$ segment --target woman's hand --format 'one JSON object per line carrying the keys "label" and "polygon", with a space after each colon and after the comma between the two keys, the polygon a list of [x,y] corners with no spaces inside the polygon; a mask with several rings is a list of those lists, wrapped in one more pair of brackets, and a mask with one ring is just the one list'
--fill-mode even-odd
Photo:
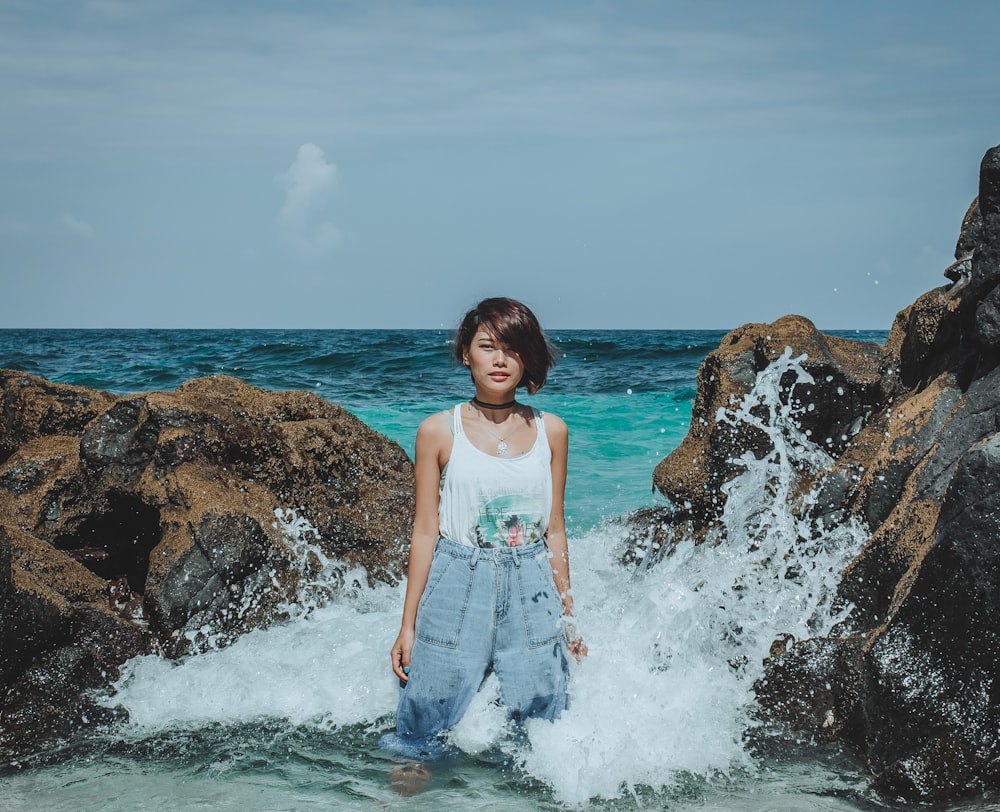
{"label": "woman's hand", "polygon": [[564,621],[565,635],[568,649],[578,663],[588,654],[588,649],[582,637],[579,635],[571,618],[564,616]]}
{"label": "woman's hand", "polygon": [[408,682],[409,675],[410,658],[414,640],[414,633],[411,629],[402,628],[391,650],[391,658],[392,670],[401,681]]}

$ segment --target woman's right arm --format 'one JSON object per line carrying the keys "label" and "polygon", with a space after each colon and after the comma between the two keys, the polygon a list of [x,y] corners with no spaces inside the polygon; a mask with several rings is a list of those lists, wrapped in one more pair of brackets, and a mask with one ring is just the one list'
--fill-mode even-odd
{"label": "woman's right arm", "polygon": [[392,668],[397,677],[405,682],[409,676],[402,670],[409,667],[414,638],[417,610],[428,576],[439,531],[438,510],[440,477],[451,446],[451,431],[444,414],[438,413],[424,420],[417,432],[415,448],[414,482],[415,486],[415,511],[410,546],[406,588],[401,628],[391,652]]}

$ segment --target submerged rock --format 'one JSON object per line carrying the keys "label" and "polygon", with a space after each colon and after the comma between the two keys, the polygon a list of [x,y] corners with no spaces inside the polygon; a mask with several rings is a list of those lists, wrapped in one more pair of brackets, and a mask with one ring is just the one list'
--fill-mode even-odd
{"label": "submerged rock", "polygon": [[[335,405],[307,392],[272,393],[224,376],[193,380],[175,390],[123,397],[52,383],[20,372],[0,371],[0,687],[0,747],[9,754],[27,752],[47,740],[114,717],[85,697],[117,677],[119,664],[136,654],[157,650],[172,657],[226,641],[286,615],[319,567],[319,556],[366,569],[368,580],[395,581],[402,569],[412,505],[411,463],[402,449]],[[310,539],[288,531],[289,510]]]}
{"label": "submerged rock", "polygon": [[755,689],[764,719],[825,741],[844,741],[864,755],[874,786],[890,797],[934,802],[1000,788],[1000,489],[1000,150],[997,146],[983,158],[979,197],[965,216],[954,263],[945,272],[951,283],[929,292],[898,315],[884,347],[823,337],[806,320],[791,316],[769,325],[749,325],[729,334],[701,366],[690,434],[656,469],[653,484],[672,504],[636,517],[626,558],[650,567],[650,540],[661,558],[681,536],[720,542],[727,531],[721,524],[732,482],[750,458],[771,453],[771,439],[748,419],[738,423],[726,416],[741,407],[751,417],[767,407],[743,403],[757,380],[784,351],[797,358],[815,383],[780,387],[784,399],[797,398],[795,437],[806,436],[830,457],[818,469],[788,470],[790,511],[801,518],[805,536],[823,536],[824,528],[850,521],[868,529],[868,542],[841,575],[836,602],[847,613],[822,637],[775,645]]}

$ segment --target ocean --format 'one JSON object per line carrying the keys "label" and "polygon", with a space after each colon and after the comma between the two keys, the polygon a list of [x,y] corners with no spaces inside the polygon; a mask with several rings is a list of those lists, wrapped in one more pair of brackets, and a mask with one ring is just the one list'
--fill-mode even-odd
{"label": "ocean", "polygon": [[[862,768],[850,753],[767,731],[755,718],[751,687],[772,640],[783,631],[806,637],[832,622],[823,609],[838,572],[865,540],[864,527],[835,528],[802,569],[817,573],[794,582],[783,576],[790,563],[772,553],[798,532],[772,485],[781,474],[762,465],[730,484],[726,521],[732,540],[767,516],[770,544],[681,545],[675,554],[646,568],[625,569],[618,563],[626,531],[614,519],[659,500],[651,490],[652,469],[687,434],[698,366],[724,335],[721,331],[572,331],[549,334],[562,356],[543,391],[525,401],[562,416],[569,426],[571,445],[566,505],[579,628],[589,644],[590,656],[573,668],[570,707],[557,723],[528,723],[527,742],[510,738],[491,677],[451,739],[464,754],[458,763],[434,775],[423,794],[403,799],[388,784],[392,762],[376,749],[379,734],[392,726],[396,690],[387,655],[398,628],[403,588],[354,586],[281,625],[252,632],[230,646],[173,662],[153,656],[131,660],[106,703],[126,708],[130,721],[112,732],[61,745],[0,769],[0,796],[3,810],[284,810],[369,809],[868,810],[887,806],[867,788]],[[0,330],[0,366],[119,394],[172,388],[196,376],[231,375],[268,390],[310,390],[343,406],[412,453],[415,428],[425,416],[469,397],[468,372],[451,362],[448,331],[130,330]],[[308,529],[290,512],[280,515],[288,535],[308,538]],[[882,342],[885,331],[838,331],[843,337]],[[822,449],[807,449],[804,464],[822,464]],[[998,809],[982,802],[953,809]]]}

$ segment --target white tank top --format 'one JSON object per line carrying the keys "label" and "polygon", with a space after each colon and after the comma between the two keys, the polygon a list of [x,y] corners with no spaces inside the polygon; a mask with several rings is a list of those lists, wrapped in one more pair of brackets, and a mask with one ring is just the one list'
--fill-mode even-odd
{"label": "white tank top", "polygon": [[441,476],[439,495],[439,532],[442,537],[457,543],[477,547],[521,546],[543,539],[548,528],[552,502],[551,455],[541,412],[532,407],[537,440],[526,454],[512,457],[493,456],[475,447],[463,432],[460,403],[449,416],[453,433],[453,442],[450,458]]}

